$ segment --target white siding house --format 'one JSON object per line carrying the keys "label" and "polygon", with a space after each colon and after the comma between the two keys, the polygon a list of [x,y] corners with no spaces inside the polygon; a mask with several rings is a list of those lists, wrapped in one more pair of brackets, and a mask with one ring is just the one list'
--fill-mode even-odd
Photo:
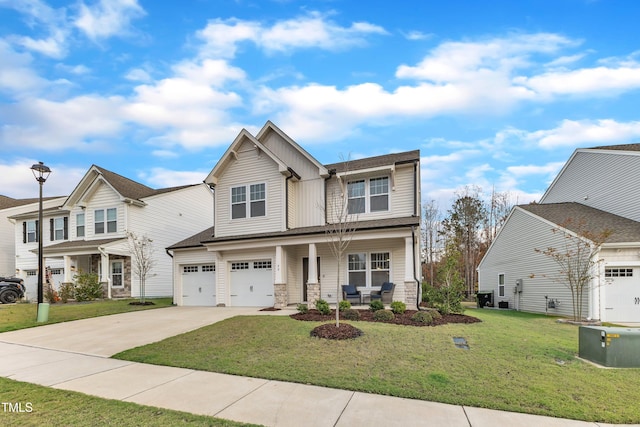
{"label": "white siding house", "polygon": [[637,185],[640,166],[640,144],[627,145],[576,150],[538,204],[516,206],[513,210],[478,267],[480,292],[493,292],[494,306],[505,305],[512,309],[566,316],[573,315],[571,292],[561,281],[560,267],[549,257],[536,251],[554,248],[567,253],[567,240],[564,235],[580,236],[595,247],[588,237],[605,233],[610,234],[594,256],[597,264],[581,304],[584,318],[609,322],[640,322],[640,219],[640,190]]}
{"label": "white siding house", "polygon": [[[209,228],[169,247],[174,263],[174,300],[181,305],[271,306],[280,307],[304,302],[313,307],[318,297],[334,303],[342,299],[339,285],[352,283],[358,286],[362,294],[367,296],[385,281],[396,284],[393,298],[416,307],[418,294],[420,201],[419,150],[326,165],[320,163],[270,121],[254,136],[243,129],[204,181],[214,188],[215,216]],[[353,214],[349,219],[358,225],[339,270],[327,241],[329,226],[334,220],[330,208],[337,200],[348,202]]]}
{"label": "white siding house", "polygon": [[[153,247],[153,268],[146,280],[145,297],[172,296],[172,258],[163,250],[175,241],[189,236],[210,224],[213,217],[213,194],[205,183],[173,188],[153,189],[100,167],[94,165],[88,171],[70,195],[57,206],[44,211],[43,234],[43,246],[44,264],[52,274],[51,281],[54,288],[58,289],[61,283],[71,282],[78,272],[98,273],[107,297],[139,297],[140,293],[137,277],[132,273],[132,263],[127,234],[151,238]],[[35,299],[37,291],[37,240],[28,233],[37,217],[37,209],[11,216],[15,226],[16,274],[25,279],[28,299]]]}

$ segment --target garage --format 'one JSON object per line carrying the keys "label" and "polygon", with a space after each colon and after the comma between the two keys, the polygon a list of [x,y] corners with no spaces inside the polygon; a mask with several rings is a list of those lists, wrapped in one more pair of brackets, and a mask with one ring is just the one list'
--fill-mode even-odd
{"label": "garage", "polygon": [[606,309],[606,321],[611,322],[619,321],[626,322],[640,322],[640,276],[638,268],[626,267],[620,267],[610,268],[605,268]]}
{"label": "garage", "polygon": [[254,260],[252,261],[239,261],[231,262],[231,266],[230,270],[231,276],[230,282],[231,288],[231,306],[272,307],[275,301],[274,296],[274,281],[271,260]]}
{"label": "garage", "polygon": [[199,265],[182,265],[182,305],[187,306],[216,306],[215,268],[215,264],[201,264]]}

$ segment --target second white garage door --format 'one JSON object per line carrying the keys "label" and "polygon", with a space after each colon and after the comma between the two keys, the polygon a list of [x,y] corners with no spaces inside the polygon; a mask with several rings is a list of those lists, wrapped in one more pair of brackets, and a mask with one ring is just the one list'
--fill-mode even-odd
{"label": "second white garage door", "polygon": [[182,284],[183,288],[182,297],[182,305],[189,306],[216,306],[215,277],[215,264],[202,264],[200,265],[186,265],[182,266]]}
{"label": "second white garage door", "polygon": [[274,305],[274,284],[272,266],[271,260],[255,260],[251,261],[237,261],[231,263],[231,306],[270,307]]}
{"label": "second white garage door", "polygon": [[640,277],[640,269],[631,267],[622,268],[620,267],[607,267],[605,270],[606,312],[606,322],[640,322]]}

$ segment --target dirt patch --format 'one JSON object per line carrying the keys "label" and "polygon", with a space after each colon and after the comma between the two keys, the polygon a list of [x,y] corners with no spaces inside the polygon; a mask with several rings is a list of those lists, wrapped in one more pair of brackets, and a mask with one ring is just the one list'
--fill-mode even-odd
{"label": "dirt patch", "polygon": [[[416,322],[412,320],[413,315],[418,311],[415,310],[408,310],[401,314],[395,314],[393,319],[382,323],[387,323],[412,326],[435,326],[453,323],[476,323],[482,321],[477,318],[461,314],[452,314],[444,315],[438,319],[434,319],[431,323],[427,324],[420,322]],[[335,311],[328,315],[323,315],[317,310],[313,309],[304,314],[298,313],[290,315],[291,318],[303,321],[335,321]],[[360,318],[358,321],[374,321],[373,314],[370,310],[359,310]],[[341,320],[347,320],[341,316],[340,317]]]}
{"label": "dirt patch", "polygon": [[347,323],[341,323],[339,327],[336,327],[335,323],[321,325],[313,329],[310,334],[313,337],[338,340],[353,339],[363,335],[363,332],[359,329]]}

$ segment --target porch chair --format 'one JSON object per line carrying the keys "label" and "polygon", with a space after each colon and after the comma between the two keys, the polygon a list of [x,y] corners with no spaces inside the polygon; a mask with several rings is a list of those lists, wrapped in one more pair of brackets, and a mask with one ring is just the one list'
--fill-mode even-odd
{"label": "porch chair", "polygon": [[392,302],[393,294],[395,288],[395,284],[390,282],[384,282],[381,287],[380,291],[372,291],[370,295],[372,301],[377,300],[381,300],[383,304],[389,304]]}
{"label": "porch chair", "polygon": [[342,292],[343,300],[347,300],[351,303],[360,304],[361,302],[361,293],[355,285],[342,285]]}

